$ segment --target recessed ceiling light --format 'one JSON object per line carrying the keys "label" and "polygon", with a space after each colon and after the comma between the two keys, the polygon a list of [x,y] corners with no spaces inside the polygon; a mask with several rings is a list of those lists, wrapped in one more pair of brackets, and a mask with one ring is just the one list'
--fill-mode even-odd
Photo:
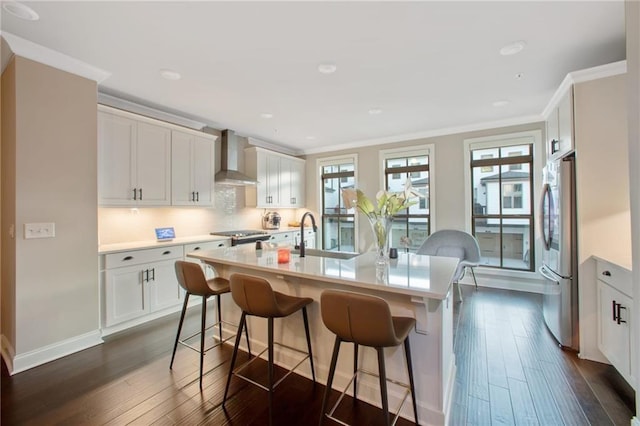
{"label": "recessed ceiling light", "polygon": [[516,54],[520,52],[525,48],[526,44],[524,41],[517,41],[506,45],[499,50],[500,54],[504,56],[507,56]]}
{"label": "recessed ceiling light", "polygon": [[21,19],[31,21],[35,21],[39,20],[39,16],[34,10],[27,6],[23,4],[13,1],[9,1],[7,2],[3,2],[2,6],[4,10],[10,14],[15,16]]}
{"label": "recessed ceiling light", "polygon": [[274,115],[271,113],[262,113],[261,112],[260,117],[265,119],[269,119],[273,118]]}
{"label": "recessed ceiling light", "polygon": [[516,80],[520,80],[524,78],[524,73],[520,72],[515,74],[515,78]]}
{"label": "recessed ceiling light", "polygon": [[382,109],[378,108],[373,108],[368,111],[368,113],[371,115],[377,115],[382,113]]}
{"label": "recessed ceiling light", "polygon": [[509,101],[505,100],[497,100],[499,101],[495,101],[491,104],[495,107],[501,107],[505,106],[509,104]]}
{"label": "recessed ceiling light", "polygon": [[336,65],[332,63],[323,63],[319,65],[318,66],[318,71],[321,73],[326,74],[330,74],[334,73],[337,69]]}
{"label": "recessed ceiling light", "polygon": [[169,69],[162,69],[161,68],[160,73],[162,77],[168,80],[177,80],[181,79],[181,75],[177,72]]}

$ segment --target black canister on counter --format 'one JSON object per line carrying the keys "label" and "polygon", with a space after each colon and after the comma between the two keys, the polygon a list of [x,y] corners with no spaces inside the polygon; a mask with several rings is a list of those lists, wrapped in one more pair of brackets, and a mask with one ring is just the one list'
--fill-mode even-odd
{"label": "black canister on counter", "polygon": [[256,250],[261,250],[262,248],[262,241],[258,240],[257,242],[256,240]]}

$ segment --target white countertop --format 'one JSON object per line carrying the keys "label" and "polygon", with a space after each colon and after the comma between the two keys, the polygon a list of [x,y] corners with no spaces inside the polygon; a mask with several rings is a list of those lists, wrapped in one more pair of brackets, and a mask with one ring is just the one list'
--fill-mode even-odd
{"label": "white countertop", "polygon": [[[98,252],[100,254],[105,254],[109,253],[157,247],[181,245],[193,243],[217,241],[230,239],[228,237],[217,235],[210,235],[207,234],[203,235],[192,236],[176,238],[170,241],[160,242],[156,240],[151,240],[127,242],[107,244],[99,245]],[[275,234],[299,231],[300,227],[285,227],[275,230],[261,230],[268,234]],[[305,232],[311,229],[310,227],[305,227]]]}
{"label": "white countertop", "polygon": [[229,265],[247,269],[277,273],[279,275],[309,279],[319,281],[375,290],[441,300],[445,299],[451,287],[453,276],[458,262],[458,258],[439,257],[400,253],[398,258],[391,261],[387,269],[377,272],[375,265],[375,256],[373,252],[365,253],[348,260],[309,256],[302,258],[292,253],[288,264],[277,264],[277,249],[255,250],[254,244],[250,244],[188,254],[191,257],[215,264]]}
{"label": "white countertop", "polygon": [[193,243],[208,242],[215,241],[228,240],[228,237],[213,235],[201,235],[197,236],[183,237],[172,239],[174,240],[160,242],[156,240],[140,241],[129,242],[109,244],[100,245],[98,251],[99,254],[103,254],[116,252],[159,247],[181,245]]}

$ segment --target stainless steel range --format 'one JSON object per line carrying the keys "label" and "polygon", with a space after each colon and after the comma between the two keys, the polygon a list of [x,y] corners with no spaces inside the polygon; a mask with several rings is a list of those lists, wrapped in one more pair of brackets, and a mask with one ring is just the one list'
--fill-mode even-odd
{"label": "stainless steel range", "polygon": [[259,230],[234,230],[236,231],[231,231],[211,232],[211,235],[216,235],[221,236],[230,237],[232,246],[251,243],[258,241],[265,241],[271,238],[267,232]]}

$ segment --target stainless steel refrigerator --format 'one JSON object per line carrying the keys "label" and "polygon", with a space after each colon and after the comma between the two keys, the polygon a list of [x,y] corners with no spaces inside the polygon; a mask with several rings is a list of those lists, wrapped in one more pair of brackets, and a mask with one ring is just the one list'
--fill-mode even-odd
{"label": "stainless steel refrigerator", "polygon": [[547,327],[562,347],[579,350],[578,304],[577,255],[577,239],[575,203],[575,156],[571,154],[560,159],[548,162],[543,171],[543,193],[541,203],[540,225],[542,230],[544,245],[542,265],[538,270],[545,279],[545,288],[543,296],[543,315]]}

